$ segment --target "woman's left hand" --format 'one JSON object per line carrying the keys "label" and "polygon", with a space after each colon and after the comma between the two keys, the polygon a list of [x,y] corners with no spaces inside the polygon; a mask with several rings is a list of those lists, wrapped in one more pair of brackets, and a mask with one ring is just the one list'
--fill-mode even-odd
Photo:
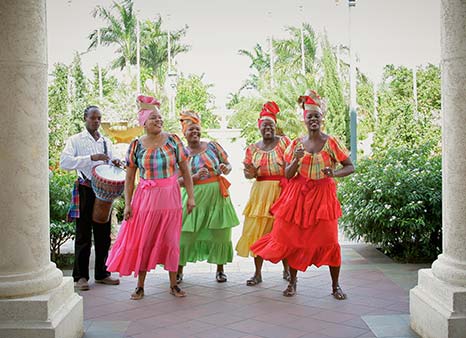
{"label": "woman's left hand", "polygon": [[334,177],[334,170],[330,167],[325,167],[325,168],[321,170],[325,176],[330,177]]}
{"label": "woman's left hand", "polygon": [[229,164],[221,163],[219,166],[219,168],[222,173],[222,174],[226,175],[230,173],[231,171],[231,165]]}
{"label": "woman's left hand", "polygon": [[190,214],[196,205],[195,206],[195,202],[194,198],[188,198],[187,203],[187,214]]}

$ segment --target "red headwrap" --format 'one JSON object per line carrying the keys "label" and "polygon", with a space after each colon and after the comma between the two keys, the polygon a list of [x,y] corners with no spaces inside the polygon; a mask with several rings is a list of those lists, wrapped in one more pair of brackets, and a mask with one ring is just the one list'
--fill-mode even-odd
{"label": "red headwrap", "polygon": [[276,123],[277,121],[276,115],[277,115],[280,110],[278,105],[273,101],[269,101],[264,104],[260,113],[260,117],[258,120],[258,127],[260,128],[261,125],[264,120],[271,120]]}
{"label": "red headwrap", "polygon": [[140,94],[137,98],[137,104],[139,109],[138,114],[138,120],[140,125],[143,126],[152,112],[157,111],[155,112],[159,112],[160,102],[156,99],[153,97],[141,95]]}
{"label": "red headwrap", "polygon": [[322,115],[322,100],[320,96],[318,95],[316,91],[312,90],[307,90],[304,96],[300,96],[298,100],[298,102],[302,108],[303,110],[303,119],[305,119],[308,111],[317,111],[321,113]]}

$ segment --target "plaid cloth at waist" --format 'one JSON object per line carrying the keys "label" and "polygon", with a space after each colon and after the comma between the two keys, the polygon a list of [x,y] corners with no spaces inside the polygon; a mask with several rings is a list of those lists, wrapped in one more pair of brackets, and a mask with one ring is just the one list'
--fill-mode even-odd
{"label": "plaid cloth at waist", "polygon": [[75,219],[80,217],[80,210],[79,205],[80,207],[79,185],[83,185],[91,188],[91,184],[89,180],[85,180],[79,177],[78,178],[75,182],[72,190],[71,197],[70,207],[67,213],[67,217],[66,218],[67,222],[73,222]]}

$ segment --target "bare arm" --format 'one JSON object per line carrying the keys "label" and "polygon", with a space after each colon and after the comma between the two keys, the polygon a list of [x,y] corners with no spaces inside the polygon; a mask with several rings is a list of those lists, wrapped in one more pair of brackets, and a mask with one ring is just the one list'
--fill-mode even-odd
{"label": "bare arm", "polygon": [[125,189],[125,203],[124,218],[125,220],[129,219],[132,215],[132,213],[131,202],[134,190],[134,184],[135,176],[137,168],[135,167],[128,167],[126,168]]}
{"label": "bare arm", "polygon": [[246,163],[244,163],[244,167],[243,172],[246,179],[252,179],[256,177],[257,177],[257,172],[258,168],[255,168],[252,164]]}
{"label": "bare arm", "polygon": [[341,162],[342,168],[335,170],[329,167],[322,169],[322,171],[326,176],[331,177],[344,177],[349,175],[353,173],[355,169],[350,158],[348,156],[348,158]]}
{"label": "bare arm", "polygon": [[300,163],[300,159],[304,156],[304,148],[300,147],[296,148],[293,155],[293,159],[290,164],[287,165],[285,169],[285,176],[288,180],[295,176],[298,169]]}
{"label": "bare arm", "polygon": [[187,213],[189,214],[195,206],[194,196],[193,191],[193,183],[187,161],[184,161],[179,163],[179,167],[182,174],[184,185],[185,188],[188,196],[187,207]]}

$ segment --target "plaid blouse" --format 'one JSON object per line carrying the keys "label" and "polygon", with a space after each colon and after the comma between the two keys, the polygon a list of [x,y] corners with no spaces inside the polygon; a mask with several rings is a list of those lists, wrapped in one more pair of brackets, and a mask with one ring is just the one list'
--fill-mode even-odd
{"label": "plaid blouse", "polygon": [[276,176],[274,175],[284,176],[285,168],[286,164],[284,158],[285,151],[291,142],[287,136],[282,136],[276,146],[272,150],[266,151],[260,149],[256,144],[252,144],[247,147],[245,157],[243,161],[244,164],[252,164],[255,168],[259,168],[258,171],[258,176]]}
{"label": "plaid blouse", "polygon": [[138,139],[133,140],[130,145],[127,154],[126,161],[128,167],[138,167],[140,171],[140,177],[144,179],[156,179],[167,178],[175,175],[178,167],[178,163],[185,161],[188,157],[188,153],[180,139],[177,135],[170,133],[166,141],[162,146],[154,148],[145,148]]}
{"label": "plaid blouse", "polygon": [[[309,153],[305,151],[304,156],[302,157],[297,171],[301,176],[315,180],[326,178],[326,177],[321,170],[326,167],[330,167],[336,169],[337,164],[343,161],[349,157],[349,152],[343,144],[336,138],[329,135],[322,149],[319,153]],[[302,137],[293,141],[285,151],[285,161],[288,163],[292,162],[294,151],[298,147],[303,147],[302,141]]]}
{"label": "plaid blouse", "polygon": [[193,174],[197,173],[200,169],[204,167],[209,170],[209,175],[202,179],[207,179],[213,176],[217,176],[222,174],[219,168],[220,163],[228,164],[228,155],[224,149],[217,142],[209,141],[206,150],[196,154],[190,154],[188,150],[191,172]]}

